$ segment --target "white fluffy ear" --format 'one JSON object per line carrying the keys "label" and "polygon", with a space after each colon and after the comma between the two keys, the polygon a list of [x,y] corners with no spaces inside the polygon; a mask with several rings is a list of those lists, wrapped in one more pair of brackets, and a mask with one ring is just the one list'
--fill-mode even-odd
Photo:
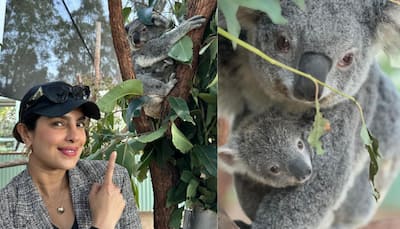
{"label": "white fluffy ear", "polygon": [[378,43],[382,45],[383,50],[390,55],[399,55],[400,51],[400,5],[388,2],[383,12],[382,17],[378,25],[377,30],[377,34]]}
{"label": "white fluffy ear", "polygon": [[222,145],[224,146],[218,147],[218,167],[231,174],[235,171],[236,158],[238,153],[237,150],[236,150],[232,148],[228,145]]}

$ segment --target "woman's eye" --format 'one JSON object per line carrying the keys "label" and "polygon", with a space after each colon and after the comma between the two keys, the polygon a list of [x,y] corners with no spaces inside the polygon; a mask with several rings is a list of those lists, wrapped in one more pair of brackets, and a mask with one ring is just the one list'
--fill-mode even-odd
{"label": "woman's eye", "polygon": [[84,128],[86,127],[86,123],[84,122],[78,122],[77,125],[77,127]]}
{"label": "woman's eye", "polygon": [[62,122],[60,121],[59,121],[55,121],[51,124],[56,127],[62,127],[66,125]]}

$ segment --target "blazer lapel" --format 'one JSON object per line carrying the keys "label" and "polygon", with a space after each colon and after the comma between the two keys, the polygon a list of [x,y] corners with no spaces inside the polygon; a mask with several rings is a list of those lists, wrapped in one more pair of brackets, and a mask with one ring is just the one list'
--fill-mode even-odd
{"label": "blazer lapel", "polygon": [[76,167],[68,171],[69,177],[69,182],[72,198],[75,215],[79,228],[89,228],[91,225],[91,216],[88,198],[90,190],[91,185],[94,181],[90,181],[86,175],[81,171],[77,165]]}
{"label": "blazer lapel", "polygon": [[34,185],[32,179],[27,170],[24,170],[22,175],[20,184],[17,189],[16,219],[16,223],[18,228],[50,228],[52,227],[48,213],[48,212],[37,189]]}

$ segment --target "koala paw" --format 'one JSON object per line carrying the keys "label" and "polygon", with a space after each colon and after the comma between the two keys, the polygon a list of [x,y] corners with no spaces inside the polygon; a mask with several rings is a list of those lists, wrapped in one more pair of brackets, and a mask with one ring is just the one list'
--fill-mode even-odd
{"label": "koala paw", "polygon": [[190,30],[195,29],[200,27],[206,22],[206,18],[200,15],[195,15],[182,23],[183,24],[184,22],[186,27],[186,23],[189,29]]}

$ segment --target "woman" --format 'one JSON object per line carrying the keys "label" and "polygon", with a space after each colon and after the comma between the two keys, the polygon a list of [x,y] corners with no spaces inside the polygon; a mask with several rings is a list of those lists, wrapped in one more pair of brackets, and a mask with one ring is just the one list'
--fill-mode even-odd
{"label": "woman", "polygon": [[27,168],[18,175],[5,187],[0,191],[0,228],[125,228],[141,228],[134,200],[129,176],[125,168],[115,165],[116,154],[112,152],[108,164],[104,161],[80,160],[80,156],[87,138],[85,129],[88,118],[100,119],[99,109],[95,103],[88,101],[90,91],[87,86],[72,86],[66,83],[59,81],[35,86],[28,91],[21,101],[19,120],[13,131],[14,136],[19,142],[23,142],[29,151],[29,159]]}

